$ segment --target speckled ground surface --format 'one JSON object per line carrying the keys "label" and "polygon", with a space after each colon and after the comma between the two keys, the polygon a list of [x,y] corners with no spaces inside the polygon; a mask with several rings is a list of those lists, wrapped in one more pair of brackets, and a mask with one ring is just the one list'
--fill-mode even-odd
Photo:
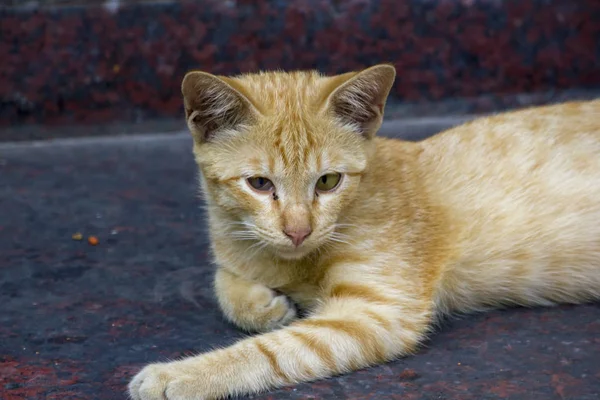
{"label": "speckled ground surface", "polygon": [[[116,122],[133,123],[166,118],[179,118],[182,113],[179,85],[185,72],[190,69],[201,69],[220,74],[255,71],[259,69],[298,69],[315,68],[327,73],[343,72],[382,62],[392,62],[398,70],[398,78],[391,97],[394,101],[419,105],[416,112],[437,114],[439,107],[429,106],[443,100],[457,98],[466,100],[465,113],[482,112],[522,104],[519,94],[536,92],[544,100],[552,99],[555,92],[570,89],[600,89],[600,2],[596,0],[467,0],[459,1],[437,0],[346,0],[214,0],[145,2],[121,1],[121,8],[100,6],[98,1],[55,0],[44,3],[93,5],[36,8],[32,2],[10,2],[13,6],[0,8],[0,127],[33,124],[52,127],[76,124],[86,126]],[[72,134],[87,136],[94,130],[82,128]],[[7,136],[15,131],[2,131],[0,136]]]}
{"label": "speckled ground surface", "polygon": [[[34,400],[125,399],[124,388],[129,379],[144,363],[176,357],[230,343],[243,335],[222,319],[211,292],[212,268],[209,264],[203,216],[196,196],[194,168],[187,136],[141,140],[113,139],[108,141],[45,145],[40,147],[0,145],[0,376],[0,400]],[[445,323],[416,356],[334,379],[276,391],[256,398],[265,399],[432,399],[597,400],[600,396],[600,304],[531,310],[515,309],[470,316]],[[97,247],[70,238],[75,231],[100,238]]]}

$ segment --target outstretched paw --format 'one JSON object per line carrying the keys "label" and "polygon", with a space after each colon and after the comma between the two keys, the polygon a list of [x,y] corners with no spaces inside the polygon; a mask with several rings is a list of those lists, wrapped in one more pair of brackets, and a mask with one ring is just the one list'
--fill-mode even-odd
{"label": "outstretched paw", "polygon": [[163,363],[151,364],[142,369],[132,380],[128,386],[129,395],[134,400],[206,400],[216,398],[208,393],[204,386],[201,375],[193,376],[187,374],[185,370],[177,367],[177,362],[173,363]]}

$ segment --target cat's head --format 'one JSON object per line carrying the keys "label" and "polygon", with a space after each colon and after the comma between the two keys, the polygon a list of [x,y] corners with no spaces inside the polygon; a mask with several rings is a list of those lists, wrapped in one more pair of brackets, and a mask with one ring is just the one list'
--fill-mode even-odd
{"label": "cat's head", "polygon": [[327,77],[314,72],[271,72],[230,77],[216,76],[200,71],[188,72],[182,84],[187,123],[194,139],[194,154],[203,176],[202,183],[210,209],[219,214],[217,226],[221,231],[231,235],[231,239],[245,241],[254,246],[258,243],[282,258],[298,259],[336,238],[336,229],[345,209],[357,196],[362,175],[366,169],[373,146],[373,137],[381,125],[385,103],[395,77],[395,69],[389,65],[378,65],[362,71]]}

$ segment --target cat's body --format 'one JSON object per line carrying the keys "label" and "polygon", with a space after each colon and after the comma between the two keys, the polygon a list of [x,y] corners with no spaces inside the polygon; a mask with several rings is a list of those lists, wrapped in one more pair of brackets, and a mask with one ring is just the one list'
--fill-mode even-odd
{"label": "cat's body", "polygon": [[[207,198],[212,246],[218,268],[215,283],[218,300],[227,318],[247,330],[269,331],[284,325],[290,326],[248,339],[227,348],[189,359],[146,367],[129,385],[133,399],[215,399],[231,394],[243,394],[354,370],[413,352],[426,336],[437,314],[463,312],[507,304],[546,305],[558,302],[581,302],[600,299],[600,100],[530,109],[477,120],[417,143],[374,138],[393,77],[392,67],[378,66],[359,73],[327,78],[311,73],[255,75],[234,79],[190,72],[183,85],[188,120],[195,139],[195,155],[203,174],[202,184]],[[296,311],[288,298],[310,314],[296,321]],[[337,187],[325,184],[341,172]]]}

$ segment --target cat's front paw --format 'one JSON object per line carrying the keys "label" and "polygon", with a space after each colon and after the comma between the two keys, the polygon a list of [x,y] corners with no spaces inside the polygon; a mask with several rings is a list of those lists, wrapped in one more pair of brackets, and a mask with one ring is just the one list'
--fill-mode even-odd
{"label": "cat's front paw", "polygon": [[252,332],[267,332],[288,324],[297,318],[296,308],[292,301],[286,296],[278,293],[263,284],[242,278],[222,268],[217,270],[215,281],[215,288],[220,307],[228,320],[244,330]]}
{"label": "cat's front paw", "polygon": [[249,331],[260,332],[265,332],[270,331],[288,324],[292,321],[297,318],[297,312],[295,306],[287,296],[278,294],[267,287],[256,285],[252,290],[249,300],[248,308],[248,312],[238,316],[236,323],[243,328]]}
{"label": "cat's front paw", "polygon": [[134,400],[207,400],[217,398],[209,393],[205,384],[206,380],[199,374],[192,375],[183,368],[178,367],[178,362],[164,363],[151,364],[142,369],[131,381],[128,386],[129,395]]}

